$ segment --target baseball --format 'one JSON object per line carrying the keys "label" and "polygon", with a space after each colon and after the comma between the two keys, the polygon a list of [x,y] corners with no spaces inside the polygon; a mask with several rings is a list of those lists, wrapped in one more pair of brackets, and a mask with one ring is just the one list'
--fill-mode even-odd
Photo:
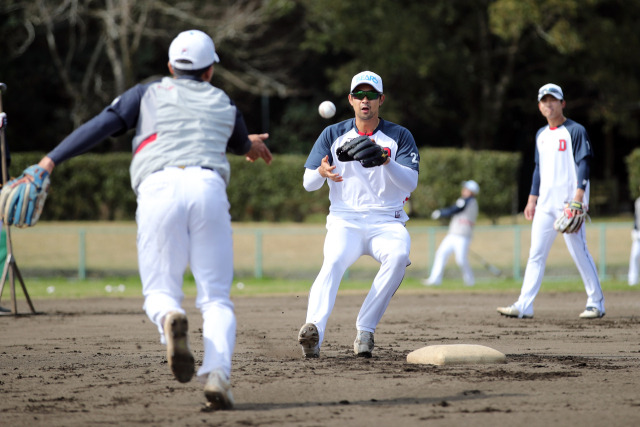
{"label": "baseball", "polygon": [[333,102],[329,101],[323,101],[319,106],[318,110],[321,117],[328,119],[334,116],[336,112],[336,108]]}

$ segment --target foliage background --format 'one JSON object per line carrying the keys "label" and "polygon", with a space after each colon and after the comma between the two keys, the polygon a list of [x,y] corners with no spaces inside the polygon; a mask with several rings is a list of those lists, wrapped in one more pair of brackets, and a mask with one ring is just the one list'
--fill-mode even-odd
{"label": "foliage background", "polygon": [[[167,46],[179,31],[197,27],[212,35],[222,62],[217,65],[213,83],[227,91],[242,110],[251,132],[269,131],[272,151],[279,155],[305,155],[328,121],[318,118],[317,105],[324,99],[332,99],[339,109],[335,121],[353,116],[345,99],[351,75],[368,68],[383,76],[387,98],[381,116],[410,128],[420,148],[450,148],[518,154],[516,209],[523,209],[530,184],[536,130],[545,123],[535,104],[537,88],[550,81],[562,85],[567,99],[566,115],[588,127],[596,155],[591,176],[606,188],[600,191],[604,214],[630,211],[637,185],[629,186],[628,167],[635,167],[635,157],[624,160],[637,145],[640,97],[637,23],[640,19],[640,3],[621,0],[514,0],[440,1],[290,0],[196,0],[174,3],[152,0],[85,0],[29,1],[5,0],[0,6],[0,79],[9,87],[2,100],[9,119],[6,138],[12,152],[48,152],[75,128],[109,104],[116,96],[134,84],[166,75]],[[496,197],[511,198],[511,186],[484,178],[482,164],[474,161],[464,178],[482,180],[488,191],[504,192]],[[131,134],[101,143],[93,152],[129,153]],[[69,173],[68,179],[88,181],[125,178],[126,169],[115,170],[100,178],[85,172]],[[440,169],[437,175],[458,184],[460,169]],[[421,173],[428,177],[432,166],[424,156]],[[264,199],[260,204],[287,203],[287,199]],[[264,185],[249,178],[238,185]],[[441,200],[450,196],[442,193],[433,196]],[[281,178],[272,175],[266,179],[274,182]],[[80,201],[91,197],[81,191]],[[105,200],[124,196],[107,194]],[[247,217],[255,218],[255,208]]]}
{"label": "foliage background", "polygon": [[[492,219],[511,214],[516,196],[516,179],[520,154],[484,150],[423,148],[421,154],[424,172],[420,174],[418,187],[412,194],[410,202],[406,208],[412,218],[426,218],[437,208],[452,204],[460,195],[460,184],[470,174],[475,176],[482,188],[481,203],[483,213]],[[52,177],[51,189],[41,219],[51,221],[96,220],[135,220],[136,199],[130,185],[128,170],[131,154],[125,153],[84,154],[73,158],[57,167]],[[249,163],[241,156],[230,156],[232,175],[228,189],[232,220],[239,221],[302,222],[310,218],[327,216],[329,205],[327,185],[315,192],[306,192],[301,184],[305,155],[285,154],[276,157],[268,167],[264,162]],[[11,169],[15,176],[26,167],[38,161],[44,153],[14,153]]]}

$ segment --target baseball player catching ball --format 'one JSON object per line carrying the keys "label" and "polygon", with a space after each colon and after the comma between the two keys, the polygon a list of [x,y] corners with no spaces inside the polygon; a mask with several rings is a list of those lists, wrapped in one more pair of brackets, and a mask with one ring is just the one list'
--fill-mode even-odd
{"label": "baseball player catching ball", "polygon": [[136,129],[132,150],[133,154],[130,170],[132,187],[137,196],[138,259],[144,297],[144,309],[161,334],[161,341],[166,344],[169,365],[178,381],[187,383],[195,373],[194,358],[188,344],[188,322],[182,304],[184,295],[182,290],[183,274],[189,264],[197,284],[196,306],[203,314],[204,356],[196,377],[204,383],[204,395],[214,409],[232,409],[233,401],[229,379],[235,342],[236,321],[230,295],[233,272],[233,256],[232,233],[226,189],[229,178],[229,165],[225,151],[244,156],[251,162],[259,158],[270,164],[272,157],[264,142],[268,134],[248,134],[243,117],[226,93],[210,84],[218,57],[212,39],[202,31],[192,30],[180,33],[170,44],[168,68],[172,75],[150,83],[137,85],[125,92],[99,114],[72,133],[34,167],[51,173],[55,165],[87,151],[109,136],[121,134],[130,129]]}
{"label": "baseball player catching ball", "polygon": [[584,127],[563,115],[563,110],[566,105],[562,89],[557,85],[549,83],[541,87],[538,92],[538,108],[549,124],[538,130],[536,137],[535,166],[530,194],[524,211],[525,219],[532,220],[531,247],[519,300],[509,307],[498,307],[497,311],[507,317],[529,318],[533,317],[533,302],[540,288],[544,273],[547,257],[558,232],[562,233],[568,249],[578,269],[584,284],[587,295],[586,309],[578,316],[582,318],[599,318],[605,315],[604,297],[595,264],[587,247],[585,228],[583,223],[589,200],[589,183],[590,163],[593,155],[589,137]]}
{"label": "baseball player catching ball", "polygon": [[380,118],[379,111],[385,99],[381,77],[370,71],[364,71],[353,76],[348,100],[355,113],[355,117],[325,128],[315,143],[306,162],[303,184],[307,191],[319,190],[326,180],[329,186],[330,212],[327,218],[323,265],[310,290],[306,322],[299,331],[298,339],[305,357],[318,357],[340,282],[347,269],[362,255],[369,255],[379,262],[381,266],[357,317],[354,351],[357,356],[370,357],[374,346],[374,332],[392,297],[402,281],[409,262],[410,237],[404,223],[409,219],[402,207],[417,185],[420,158],[413,136],[406,128]]}
{"label": "baseball player catching ball", "polygon": [[441,285],[446,263],[451,254],[455,252],[455,259],[463,274],[463,280],[466,286],[474,286],[475,282],[474,274],[468,259],[469,248],[478,214],[478,204],[476,198],[480,190],[478,183],[472,180],[462,182],[461,196],[455,204],[441,210],[436,210],[431,214],[432,219],[451,218],[448,232],[436,252],[434,261],[429,278],[422,282],[426,286],[437,286]]}

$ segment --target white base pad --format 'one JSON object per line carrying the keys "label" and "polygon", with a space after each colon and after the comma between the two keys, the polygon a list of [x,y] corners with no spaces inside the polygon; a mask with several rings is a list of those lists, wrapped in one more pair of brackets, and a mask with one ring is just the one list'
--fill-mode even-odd
{"label": "white base pad", "polygon": [[502,353],[496,350],[482,345],[460,344],[452,345],[436,345],[423,347],[412,352],[407,355],[407,362],[415,364],[449,365],[460,364],[476,364],[499,363],[506,363],[506,356]]}

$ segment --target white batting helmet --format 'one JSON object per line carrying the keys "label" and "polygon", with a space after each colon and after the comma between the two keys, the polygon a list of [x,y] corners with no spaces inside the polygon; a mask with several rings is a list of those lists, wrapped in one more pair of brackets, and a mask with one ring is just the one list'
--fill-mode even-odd
{"label": "white batting helmet", "polygon": [[476,195],[479,194],[480,190],[479,184],[476,181],[472,180],[467,180],[469,181],[464,181],[462,185],[463,187],[469,190]]}

